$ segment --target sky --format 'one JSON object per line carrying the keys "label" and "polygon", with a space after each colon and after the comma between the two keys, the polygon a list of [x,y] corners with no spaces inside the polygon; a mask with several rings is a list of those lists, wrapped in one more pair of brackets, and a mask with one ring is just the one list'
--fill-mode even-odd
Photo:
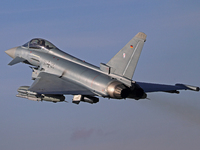
{"label": "sky", "polygon": [[58,0],[46,1],[48,0],[38,1],[8,0],[0,2],[0,43],[1,47],[0,64],[1,69],[0,78],[0,150],[9,150],[13,149],[18,150],[52,150],[56,149],[63,150],[85,150],[100,150],[104,149],[115,150],[142,150],[146,149],[151,150],[159,149],[166,150],[178,150],[199,149],[200,145],[200,92],[187,91],[183,91],[179,94],[157,93],[148,94],[148,99],[136,101],[128,99],[126,100],[112,100],[100,98],[100,102],[96,104],[81,103],[78,105],[71,103],[72,96],[66,96],[67,103],[36,102],[16,97],[18,87],[32,84],[31,75],[31,70],[28,65],[22,64],[17,64],[13,66],[7,65],[12,59],[3,52],[6,50],[24,44],[33,38],[37,37],[46,39],[50,41],[60,49],[68,53],[97,66],[101,63],[106,63],[134,36],[139,32],[143,32],[148,35],[134,75],[133,80],[146,82],[172,84],[181,83],[192,85],[200,86],[200,1],[194,0],[172,0],[164,1],[154,0],[150,1],[146,0],[117,0],[113,1],[109,0],[94,1],[90,0],[76,0],[70,1]]}

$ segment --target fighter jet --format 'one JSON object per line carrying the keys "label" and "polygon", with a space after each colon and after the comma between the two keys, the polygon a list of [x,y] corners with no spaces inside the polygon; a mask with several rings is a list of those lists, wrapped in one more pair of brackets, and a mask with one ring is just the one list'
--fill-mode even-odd
{"label": "fighter jet", "polygon": [[13,60],[8,65],[12,66],[13,65],[21,62],[30,65],[32,69],[32,80],[35,80],[31,86],[23,86],[19,87],[17,97],[26,98],[30,100],[40,101],[61,102],[65,101],[65,95],[73,95],[72,103],[78,104],[81,102],[95,103],[99,102],[99,97],[111,99],[133,99],[137,100],[142,99],[147,99],[147,92],[158,92],[179,93],[179,90],[188,90],[199,91],[199,87],[182,84],[168,85],[148,83],[133,81],[132,78],[146,38],[146,33],[140,32],[134,37],[106,64],[100,62],[100,67],[95,66],[79,59],[62,51],[48,41],[40,38],[35,38],[23,45],[5,51]]}

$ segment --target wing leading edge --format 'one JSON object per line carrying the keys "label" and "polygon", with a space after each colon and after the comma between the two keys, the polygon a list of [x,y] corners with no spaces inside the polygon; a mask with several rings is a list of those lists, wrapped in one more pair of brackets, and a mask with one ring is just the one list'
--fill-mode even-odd
{"label": "wing leading edge", "polygon": [[148,83],[140,82],[136,82],[144,91],[145,92],[161,92],[176,93],[178,94],[180,92],[177,90],[186,90],[199,91],[199,87],[189,85],[181,84],[170,85],[160,84]]}

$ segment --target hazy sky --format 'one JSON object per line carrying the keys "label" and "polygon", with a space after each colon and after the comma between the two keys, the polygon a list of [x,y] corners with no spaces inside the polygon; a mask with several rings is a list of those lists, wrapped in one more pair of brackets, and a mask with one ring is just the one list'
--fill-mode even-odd
{"label": "hazy sky", "polygon": [[15,97],[18,86],[32,85],[31,74],[31,69],[26,64],[19,64],[12,66],[7,65],[12,59],[3,52],[7,49],[21,45],[33,38],[37,37],[44,38],[52,42],[59,48],[81,59],[85,60],[98,66],[101,62],[106,63],[134,36],[139,32],[143,32],[147,34],[147,40],[145,43],[133,80],[168,84],[183,83],[200,86],[200,1],[194,0],[170,0],[166,1],[154,0],[151,1],[147,0],[140,1],[136,0],[103,0],[99,1],[85,0],[77,0],[69,1],[61,0],[51,1],[47,0],[21,1],[8,0],[0,2],[0,41],[1,49],[0,64],[1,68],[0,81],[0,150],[53,150],[57,149],[62,150],[100,150],[104,149],[115,150],[154,150],[158,149],[167,150],[195,150],[200,148],[200,92],[186,91],[182,91],[179,95],[163,93],[148,94],[149,100],[111,100],[100,98],[100,102],[93,105],[86,103],[81,103],[77,105],[71,103],[72,96],[65,96],[69,103],[61,103],[37,102]]}

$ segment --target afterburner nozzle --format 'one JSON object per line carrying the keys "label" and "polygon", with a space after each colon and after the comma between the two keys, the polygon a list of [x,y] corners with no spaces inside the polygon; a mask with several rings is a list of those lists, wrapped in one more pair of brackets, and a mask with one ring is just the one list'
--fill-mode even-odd
{"label": "afterburner nozzle", "polygon": [[130,93],[130,89],[127,87],[122,83],[118,81],[116,81],[112,82],[107,88],[107,91],[110,97],[113,98],[119,99],[123,99],[127,98]]}

